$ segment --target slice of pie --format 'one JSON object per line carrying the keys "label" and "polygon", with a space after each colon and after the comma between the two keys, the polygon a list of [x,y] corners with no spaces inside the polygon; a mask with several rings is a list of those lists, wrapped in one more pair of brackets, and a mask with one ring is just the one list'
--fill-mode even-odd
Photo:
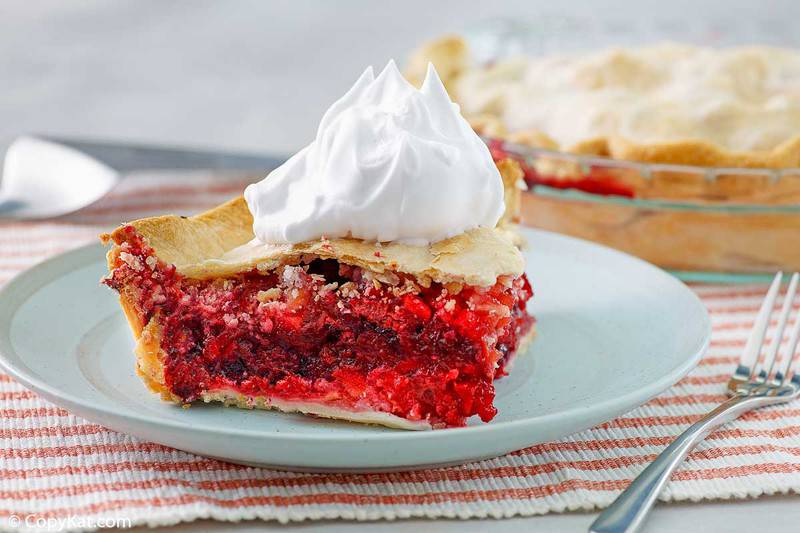
{"label": "slice of pie", "polygon": [[136,339],[137,370],[147,386],[166,400],[182,404],[218,401],[245,408],[275,409],[407,429],[420,429],[461,426],[474,414],[487,422],[495,416],[493,379],[503,375],[534,332],[534,321],[525,308],[532,295],[513,225],[519,202],[517,183],[522,175],[517,163],[506,161],[497,164],[506,185],[506,213],[496,228],[479,228],[427,246],[368,242],[349,238],[323,239],[295,244],[263,244],[254,239],[252,215],[241,197],[194,217],[165,216],[136,220],[101,238],[112,246],[108,254],[109,275],[103,282],[119,292],[121,303]]}

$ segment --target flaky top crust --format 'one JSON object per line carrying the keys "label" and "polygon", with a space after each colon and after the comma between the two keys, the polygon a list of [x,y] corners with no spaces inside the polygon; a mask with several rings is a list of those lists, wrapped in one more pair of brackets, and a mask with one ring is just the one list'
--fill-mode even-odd
{"label": "flaky top crust", "polygon": [[[688,138],[674,141],[650,142],[616,136],[587,138],[573,146],[561,146],[543,131],[531,130],[510,132],[498,115],[492,114],[466,116],[475,129],[485,135],[539,148],[565,150],[570,152],[638,162],[713,167],[748,168],[800,168],[800,132],[771,149],[759,151],[737,151],[706,140]],[[405,74],[412,82],[420,80],[428,61],[433,62],[440,73],[443,81],[454,100],[459,101],[458,80],[473,67],[467,46],[463,39],[456,35],[448,35],[425,44],[415,51],[409,60]]]}
{"label": "flaky top crust", "polygon": [[[492,286],[500,276],[518,276],[523,273],[524,260],[516,244],[518,237],[513,227],[519,208],[519,197],[517,185],[523,175],[518,163],[505,161],[497,164],[506,185],[507,213],[497,228],[478,228],[446,240],[426,246],[414,246],[397,243],[377,243],[347,238],[323,239],[296,244],[266,245],[256,241],[252,228],[253,218],[243,197],[239,197],[199,215],[188,217],[170,215],[140,219],[130,223],[154,250],[159,259],[175,266],[182,275],[196,279],[227,277],[255,270],[267,272],[284,265],[300,263],[314,258],[331,259],[378,273],[399,272],[413,276],[424,286],[431,282],[452,283],[480,286]],[[119,245],[127,239],[124,225],[110,234],[101,236],[105,242],[112,241]]]}

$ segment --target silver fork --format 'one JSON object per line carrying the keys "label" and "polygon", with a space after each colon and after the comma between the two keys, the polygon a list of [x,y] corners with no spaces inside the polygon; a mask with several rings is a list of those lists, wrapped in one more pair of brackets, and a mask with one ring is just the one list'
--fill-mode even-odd
{"label": "silver fork", "polygon": [[800,334],[800,316],[796,317],[790,333],[787,347],[783,358],[779,357],[780,348],[798,288],[798,272],[792,276],[785,296],[773,338],[764,356],[760,358],[766,333],[779,291],[783,275],[779,272],[775,277],[767,293],[736,370],[728,382],[728,394],[730,398],[691,426],[666,448],[590,526],[589,533],[627,533],[637,531],[642,525],[661,490],[677,467],[694,447],[718,427],[753,409],[787,402],[800,396],[800,374],[796,370],[789,378]]}

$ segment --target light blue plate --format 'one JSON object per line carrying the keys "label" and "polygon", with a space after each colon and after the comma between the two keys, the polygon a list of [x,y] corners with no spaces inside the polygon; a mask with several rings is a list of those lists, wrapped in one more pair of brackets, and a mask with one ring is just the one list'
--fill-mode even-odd
{"label": "light blue plate", "polygon": [[527,271],[536,292],[530,311],[537,316],[539,334],[527,354],[521,354],[510,376],[497,382],[497,417],[488,425],[472,419],[467,428],[420,432],[409,432],[272,412],[242,410],[202,404],[185,409],[163,402],[147,390],[134,372],[134,342],[113,292],[98,284],[106,269],[103,249],[96,244],[50,259],[15,278],[0,291],[0,364],[8,373],[52,402],[109,428],[187,451],[236,462],[299,470],[330,471],[402,470],[465,462],[490,457],[574,433],[622,414],[661,392],[687,374],[707,348],[711,331],[709,318],[699,299],[673,276],[631,256],[588,242],[541,231],[524,230],[529,242]]}

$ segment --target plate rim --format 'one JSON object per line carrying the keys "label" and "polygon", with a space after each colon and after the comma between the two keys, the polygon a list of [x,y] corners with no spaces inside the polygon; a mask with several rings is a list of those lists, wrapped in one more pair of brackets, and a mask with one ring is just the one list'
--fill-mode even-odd
{"label": "plate rim", "polygon": [[[31,294],[28,284],[35,285],[34,292],[56,278],[47,272],[53,269],[62,274],[87,266],[102,256],[103,246],[98,243],[90,243],[51,257],[13,276],[0,290],[0,367],[21,384],[40,394],[54,404],[73,410],[81,417],[122,419],[126,422],[155,426],[162,430],[190,430],[194,433],[230,437],[264,438],[279,441],[321,441],[333,443],[388,441],[400,443],[407,440],[422,440],[433,442],[452,438],[456,432],[461,436],[476,436],[506,430],[519,430],[528,426],[532,429],[555,419],[577,419],[587,405],[577,405],[552,413],[519,419],[458,428],[447,428],[431,431],[391,431],[375,433],[345,433],[339,434],[266,432],[261,430],[186,422],[140,414],[104,404],[98,405],[52,385],[14,364],[12,353],[21,361],[10,341],[11,319]],[[690,296],[702,313],[704,332],[699,344],[692,349],[692,355],[671,371],[644,386],[615,397],[591,404],[592,410],[618,413],[599,421],[594,421],[584,429],[611,419],[646,402],[676,383],[692,370],[707,351],[712,333],[710,316],[699,297],[677,278],[646,261],[615,249],[582,239],[524,226],[523,231],[565,241],[614,255],[623,260],[634,262],[667,280],[677,288]],[[61,264],[65,261],[76,262],[68,271]],[[13,296],[26,295],[15,302]],[[557,439],[579,431],[580,429],[563,435]],[[10,319],[3,322],[4,316]]]}

